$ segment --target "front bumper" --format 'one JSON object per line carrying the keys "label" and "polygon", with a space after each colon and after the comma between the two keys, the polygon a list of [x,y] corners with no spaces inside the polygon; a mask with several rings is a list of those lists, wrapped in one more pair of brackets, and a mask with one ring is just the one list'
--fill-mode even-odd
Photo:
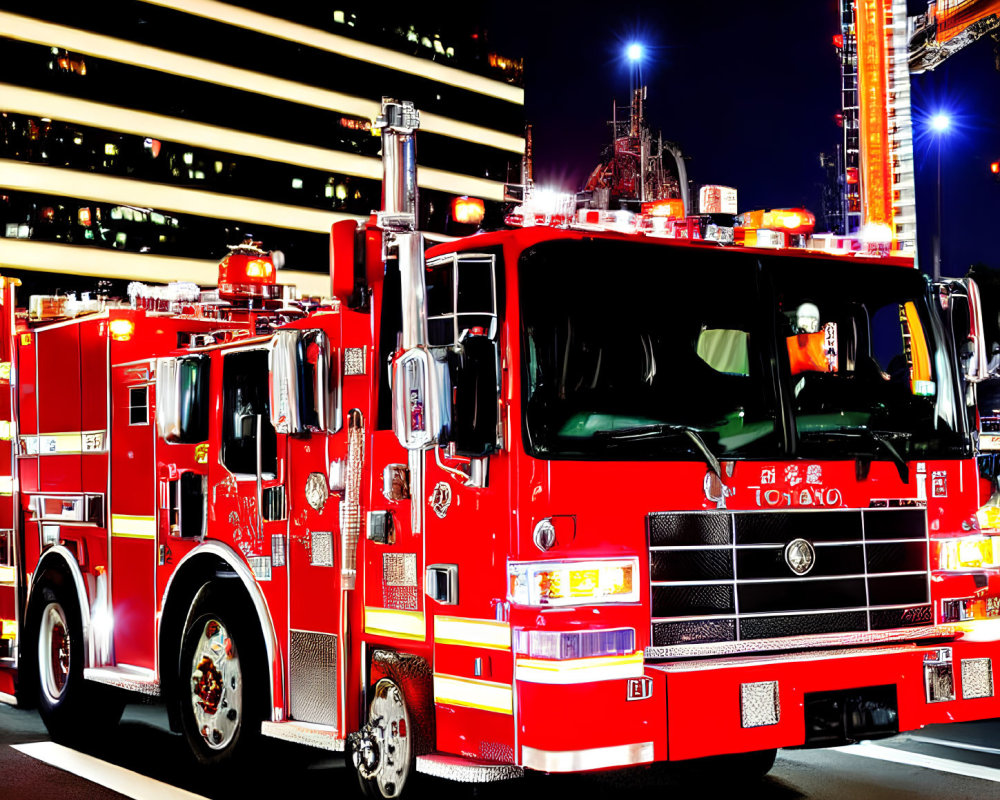
{"label": "front bumper", "polygon": [[[520,763],[528,768],[554,772],[612,768],[657,761],[678,760],[816,743],[814,717],[818,707],[829,708],[830,698],[871,705],[881,734],[915,729],[933,723],[1000,717],[1000,699],[994,690],[994,671],[1000,667],[1000,641],[973,641],[964,637],[930,645],[897,644],[870,647],[667,662],[645,663],[641,677],[568,684],[517,682]],[[888,726],[885,707],[874,708],[884,698],[891,697]],[[949,685],[955,698],[929,702],[929,696],[947,697]],[[846,725],[847,732],[868,729]]]}

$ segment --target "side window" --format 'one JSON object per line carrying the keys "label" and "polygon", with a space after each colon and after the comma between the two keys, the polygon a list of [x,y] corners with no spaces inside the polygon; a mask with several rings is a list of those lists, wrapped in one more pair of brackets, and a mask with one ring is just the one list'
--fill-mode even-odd
{"label": "side window", "polygon": [[266,478],[273,478],[277,473],[277,439],[275,430],[270,422],[268,380],[268,352],[262,349],[233,353],[225,356],[223,370],[223,402],[222,459],[225,466],[234,473],[253,476],[257,471],[258,422],[260,418],[260,434],[261,472]]}
{"label": "side window", "polygon": [[129,425],[134,426],[147,425],[149,421],[148,386],[129,387]]}
{"label": "side window", "polygon": [[459,253],[435,259],[428,264],[425,281],[427,290],[428,322],[428,342],[431,347],[448,347],[456,345],[471,330],[495,340],[497,329],[497,318],[495,256],[481,253]]}

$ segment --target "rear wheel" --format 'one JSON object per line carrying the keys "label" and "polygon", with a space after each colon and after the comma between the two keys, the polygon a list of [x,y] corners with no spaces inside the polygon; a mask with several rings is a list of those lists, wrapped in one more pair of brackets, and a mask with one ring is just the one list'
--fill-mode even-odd
{"label": "rear wheel", "polygon": [[83,676],[85,650],[78,600],[68,592],[64,584],[47,581],[39,584],[32,599],[31,629],[36,646],[36,694],[39,713],[53,738],[60,741],[74,741],[92,737],[96,728],[101,730],[113,727],[120,718],[125,702],[124,694],[109,687],[86,681]]}
{"label": "rear wheel", "polygon": [[261,677],[261,659],[256,640],[237,605],[225,598],[225,592],[211,586],[202,593],[190,615],[182,643],[176,700],[185,738],[196,759],[205,766],[231,762],[246,752],[257,737],[265,706],[260,700],[267,687]]}

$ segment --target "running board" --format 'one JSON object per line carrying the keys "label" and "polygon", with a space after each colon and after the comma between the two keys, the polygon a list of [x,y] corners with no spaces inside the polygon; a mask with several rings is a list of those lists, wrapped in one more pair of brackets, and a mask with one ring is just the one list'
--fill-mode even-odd
{"label": "running board", "polygon": [[336,729],[328,726],[291,720],[283,722],[264,721],[261,725],[261,734],[265,736],[321,749],[342,753],[345,749],[345,740],[338,738]]}
{"label": "running board", "polygon": [[83,669],[84,679],[149,696],[159,696],[161,692],[160,683],[153,670],[125,665],[88,668]]}
{"label": "running board", "polygon": [[462,757],[442,754],[431,754],[416,757],[416,771],[432,776],[463,783],[487,783],[520,778],[524,776],[524,767],[508,764],[500,764],[476,761]]}

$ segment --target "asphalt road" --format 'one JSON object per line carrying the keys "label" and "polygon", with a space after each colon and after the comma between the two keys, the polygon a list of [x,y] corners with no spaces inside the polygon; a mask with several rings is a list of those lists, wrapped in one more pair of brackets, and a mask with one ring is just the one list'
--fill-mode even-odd
{"label": "asphalt road", "polygon": [[[357,797],[353,775],[340,756],[266,739],[251,766],[236,774],[207,773],[190,765],[182,739],[168,731],[165,711],[158,705],[129,705],[115,735],[75,751],[52,743],[36,712],[0,705],[0,796],[6,800],[102,800],[129,796],[141,800],[194,800],[198,798],[289,797]],[[1000,797],[1000,720],[933,727],[877,742],[829,750],[781,750],[774,768],[758,787],[723,790],[704,786],[677,785],[673,774],[647,770],[574,776],[530,775],[522,780],[474,788],[419,776],[416,797],[465,798],[532,800],[566,795],[578,800],[626,796],[661,798],[668,796],[701,798],[736,794],[775,800],[871,798],[882,800],[987,800]]]}

